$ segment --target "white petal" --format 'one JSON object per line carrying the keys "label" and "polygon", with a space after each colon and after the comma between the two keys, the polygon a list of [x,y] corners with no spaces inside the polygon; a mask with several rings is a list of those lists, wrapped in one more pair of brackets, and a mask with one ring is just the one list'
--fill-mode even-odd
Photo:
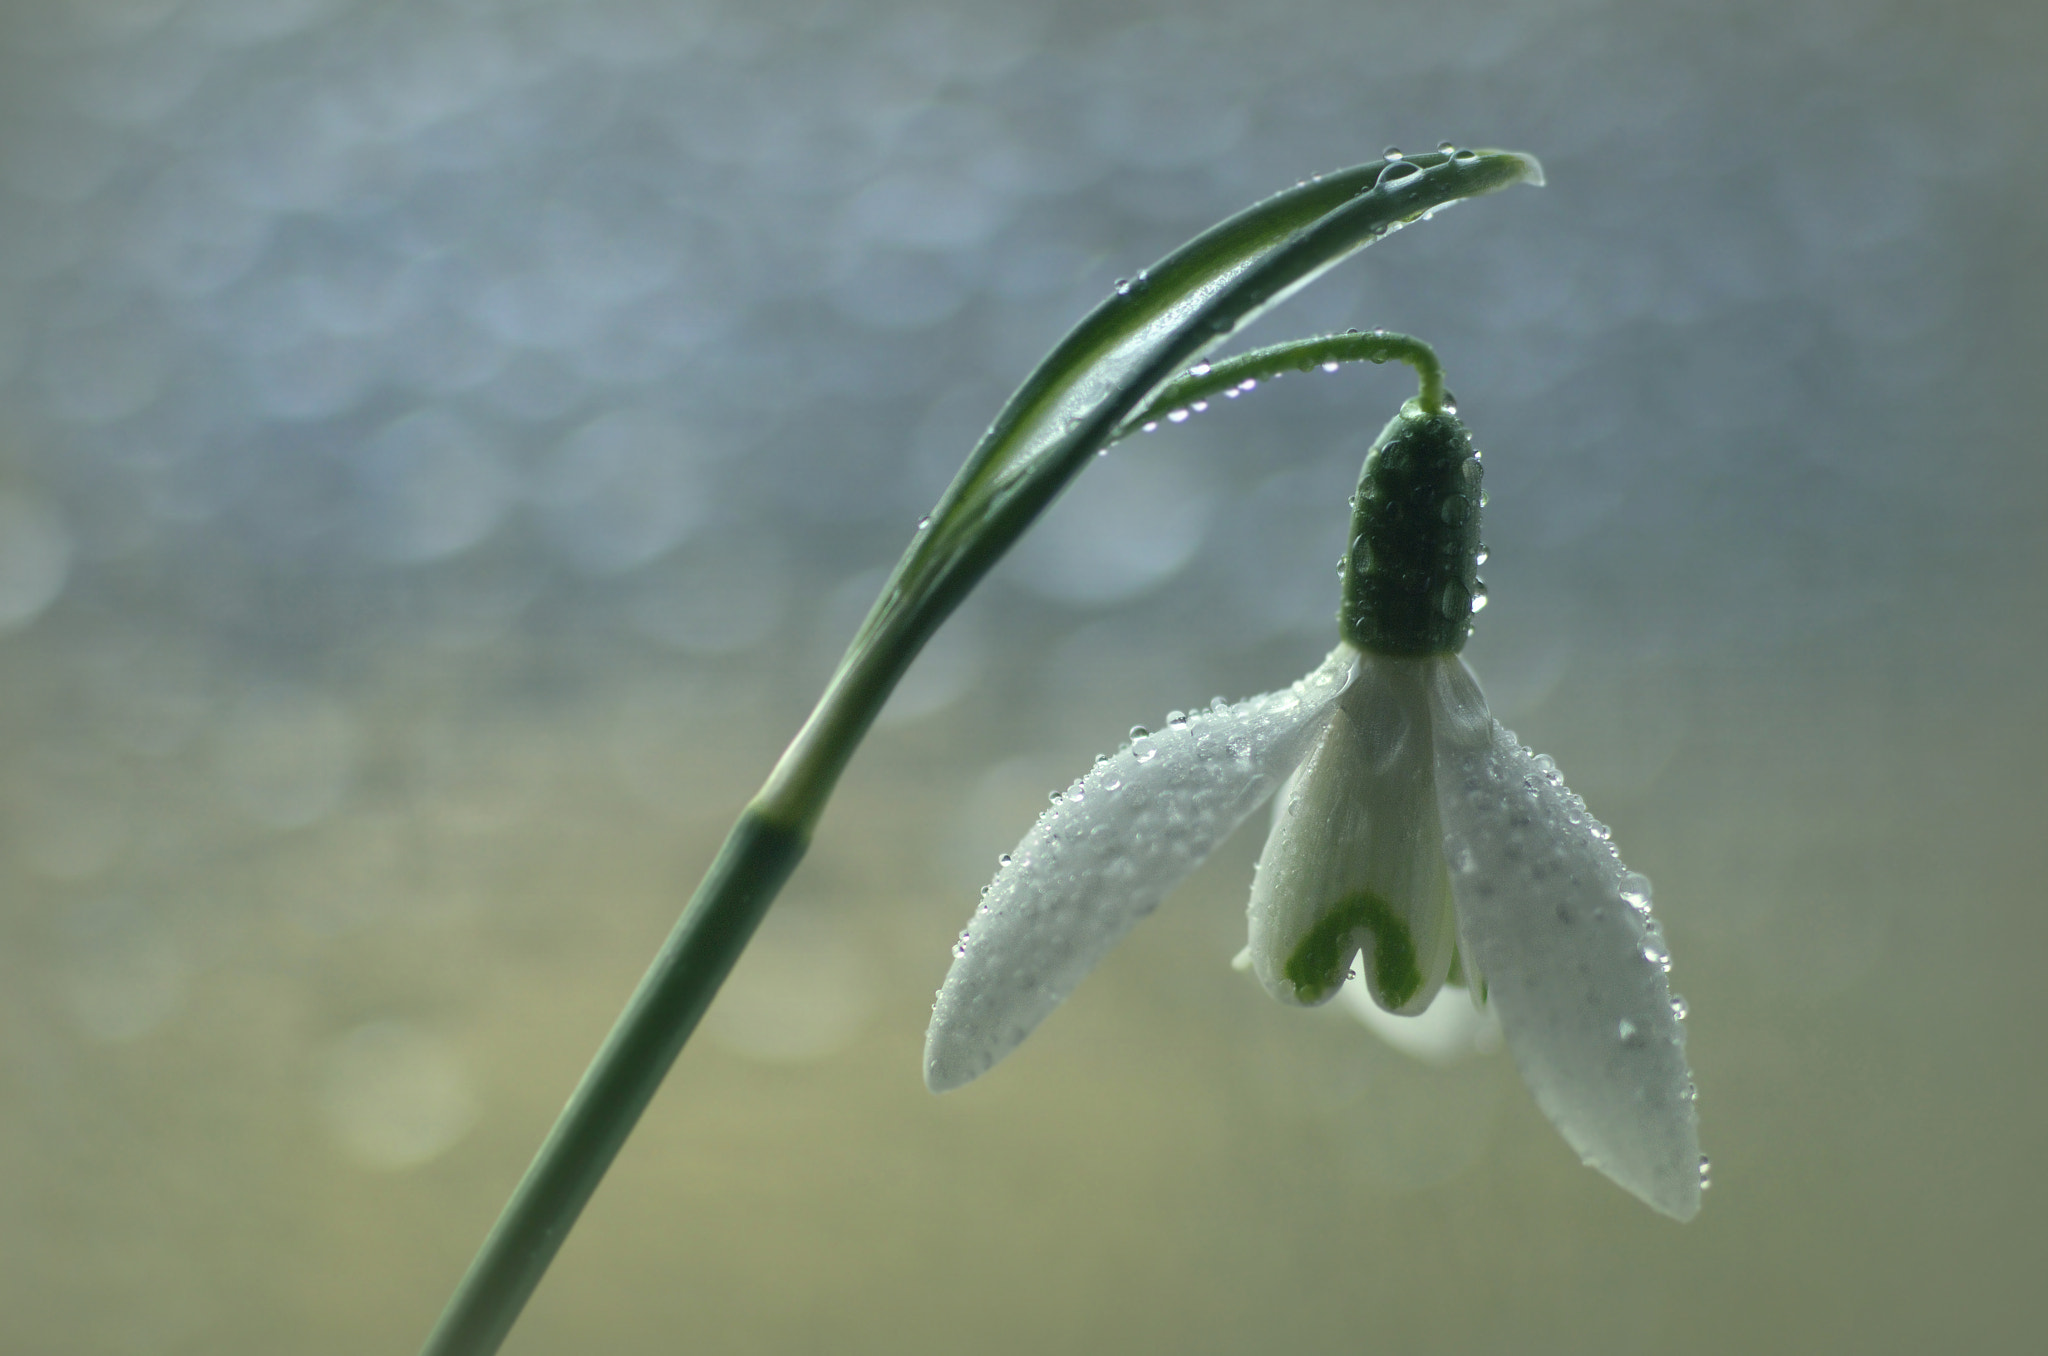
{"label": "white petal", "polygon": [[933,1091],[947,1091],[977,1078],[1027,1036],[1115,944],[1279,786],[1317,733],[1352,672],[1357,653],[1341,646],[1321,667],[1289,688],[1255,697],[1147,736],[1097,765],[1040,818],[998,872],[956,949],[956,959],[938,996],[925,1047],[926,1082]]}
{"label": "white petal", "polygon": [[1696,1113],[1680,1023],[1667,982],[1668,951],[1648,912],[1648,881],[1624,866],[1598,826],[1545,758],[1536,757],[1487,714],[1483,697],[1462,662],[1443,665],[1436,690],[1438,791],[1465,965],[1482,977],[1511,1053],[1539,1105],[1583,1159],[1660,1212],[1683,1221],[1698,1212],[1701,1187]]}
{"label": "white petal", "polygon": [[1250,953],[1255,972],[1270,993],[1285,1003],[1322,1003],[1339,991],[1356,957],[1374,1002],[1408,1016],[1426,1011],[1450,969],[1455,937],[1435,788],[1429,676],[1440,660],[1372,656],[1362,660],[1355,678],[1287,788],[1258,866],[1248,908]]}
{"label": "white petal", "polygon": [[1444,987],[1427,1010],[1418,1016],[1402,1016],[1385,1011],[1357,986],[1348,986],[1339,993],[1339,1002],[1386,1043],[1410,1057],[1431,1065],[1448,1066],[1474,1055],[1490,1053],[1500,1048],[1501,1035],[1497,1017],[1490,1007],[1479,1005],[1469,991],[1460,987]]}

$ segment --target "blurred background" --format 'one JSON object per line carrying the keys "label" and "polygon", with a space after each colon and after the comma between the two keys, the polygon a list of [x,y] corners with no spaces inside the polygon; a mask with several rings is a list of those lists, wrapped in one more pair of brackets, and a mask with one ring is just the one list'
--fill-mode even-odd
{"label": "blurred background", "polygon": [[1675,1227],[1577,1164],[1498,1053],[1435,1066],[1394,1051],[1344,1010],[1283,1011],[1231,969],[1258,831],[1232,841],[1007,1064],[941,1101],[919,1079],[926,1008],[979,886],[1047,798],[1136,721],[1289,682],[1329,647],[1346,498],[1369,440],[1412,386],[1399,369],[1296,376],[1110,454],[935,640],[853,767],[811,854],[539,1292],[508,1352],[1637,1352],[1994,1350],[2039,1341],[2043,1088],[2044,465],[2039,444],[2048,11],[2035,3],[1197,0],[910,4],[884,0],[9,0],[0,36],[0,1330],[24,1354],[412,1352],[742,802],[794,730],[894,558],[1010,388],[1112,284],[1215,220],[1310,173],[1448,139],[1539,153],[1550,187],[1477,201],[1371,249],[1243,338],[1387,325],[1434,341],[1489,464],[1490,607],[1468,652],[1503,719],[1561,766],[1656,889],[1689,1022],[1713,1190],[1698,1221]]}

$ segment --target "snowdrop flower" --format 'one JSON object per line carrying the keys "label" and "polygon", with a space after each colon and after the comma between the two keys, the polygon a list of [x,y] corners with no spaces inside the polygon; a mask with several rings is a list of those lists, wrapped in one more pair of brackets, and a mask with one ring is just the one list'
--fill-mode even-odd
{"label": "snowdrop flower", "polygon": [[1670,955],[1649,910],[1650,882],[1629,869],[1548,758],[1531,753],[1491,716],[1478,684],[1458,654],[1486,597],[1477,575],[1481,462],[1456,415],[1409,401],[1377,440],[1362,473],[1344,576],[1339,645],[1318,668],[1288,688],[1190,715],[1175,711],[1159,733],[1142,731],[1066,789],[1005,859],[958,944],[927,1035],[926,1081],[937,1092],[972,1081],[1022,1041],[1114,945],[1251,813],[1278,791],[1281,803],[1255,874],[1249,906],[1249,966],[1274,998],[1303,1006],[1327,1001],[1355,974],[1389,1013],[1421,1014],[1447,983],[1464,985],[1496,1014],[1507,1046],[1540,1106],[1583,1160],[1662,1213],[1683,1221],[1698,1212],[1704,1173],[1681,1022],[1685,1009],[1666,984]]}

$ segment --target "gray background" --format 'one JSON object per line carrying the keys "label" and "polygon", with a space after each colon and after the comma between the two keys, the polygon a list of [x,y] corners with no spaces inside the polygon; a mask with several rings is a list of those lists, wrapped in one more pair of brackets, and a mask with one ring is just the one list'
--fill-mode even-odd
{"label": "gray background", "polygon": [[2048,12],[2031,3],[846,4],[527,0],[10,0],[0,20],[0,1311],[9,1349],[50,1353],[410,1351],[738,808],[800,719],[887,567],[1010,386],[1108,288],[1211,221],[1308,173],[1446,139],[1539,153],[1551,186],[1472,203],[1370,250],[1246,338],[1381,324],[1432,339],[1489,463],[1492,604],[1468,653],[1504,719],[1556,759],[1657,891],[1690,1021],[1713,1189],[1697,1222],[1675,1227],[1578,1166],[1499,1055],[1435,1069],[1393,1052],[1342,1011],[1282,1011],[1230,970],[1256,833],[1235,839],[1009,1063],[942,1101],[918,1081],[925,1008],[978,886],[1039,805],[1136,720],[1289,681],[1328,648],[1345,493],[1408,377],[1377,368],[1294,378],[1111,453],[934,642],[856,763],[806,864],[544,1285],[510,1352],[1987,1351],[2038,1331],[2042,1158],[2042,621],[2043,81]]}

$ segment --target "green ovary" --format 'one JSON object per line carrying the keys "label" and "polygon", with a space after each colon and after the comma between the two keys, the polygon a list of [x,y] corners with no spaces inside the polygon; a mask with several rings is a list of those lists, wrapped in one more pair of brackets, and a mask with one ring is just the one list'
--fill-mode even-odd
{"label": "green ovary", "polygon": [[1372,978],[1377,1000],[1388,1009],[1399,1009],[1410,1000],[1423,983],[1409,926],[1382,897],[1363,889],[1334,904],[1298,944],[1285,965],[1285,975],[1304,1004],[1317,1004],[1330,997],[1345,980],[1357,930],[1364,929],[1372,935],[1371,958]]}

